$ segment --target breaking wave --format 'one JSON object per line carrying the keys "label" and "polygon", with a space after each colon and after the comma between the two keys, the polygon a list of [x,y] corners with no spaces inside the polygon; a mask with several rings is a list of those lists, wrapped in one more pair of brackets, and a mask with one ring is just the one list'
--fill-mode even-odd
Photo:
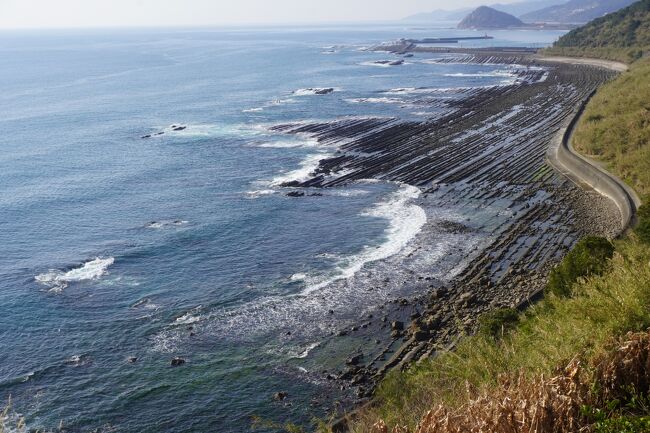
{"label": "breaking wave", "polygon": [[54,270],[50,270],[45,273],[37,275],[35,279],[38,283],[50,287],[49,291],[59,292],[66,288],[69,283],[97,279],[106,274],[109,267],[114,264],[114,257],[102,258],[98,258],[85,263],[80,267],[72,269],[68,271]]}

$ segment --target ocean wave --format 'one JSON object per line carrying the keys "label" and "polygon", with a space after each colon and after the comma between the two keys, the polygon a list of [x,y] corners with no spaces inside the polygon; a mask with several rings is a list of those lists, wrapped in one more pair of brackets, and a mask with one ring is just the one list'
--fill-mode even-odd
{"label": "ocean wave", "polygon": [[397,192],[393,193],[387,201],[381,202],[361,215],[385,219],[389,221],[389,226],[386,230],[386,241],[377,247],[367,247],[360,253],[345,260],[346,263],[337,265],[337,274],[323,281],[315,282],[311,284],[304,290],[303,294],[310,294],[336,281],[349,278],[358,272],[367,264],[393,256],[403,249],[421,230],[427,220],[426,212],[419,206],[410,202],[420,196],[421,192],[419,188],[406,184],[402,184]]}
{"label": "ocean wave", "polygon": [[275,186],[279,186],[285,183],[292,182],[303,182],[310,179],[322,160],[332,157],[335,154],[329,153],[318,153],[309,155],[301,162],[299,168],[284,173],[271,179],[271,185]]}
{"label": "ocean wave", "polygon": [[68,283],[97,279],[106,274],[110,266],[114,264],[114,257],[102,258],[98,258],[85,263],[80,267],[72,269],[68,271],[54,270],[50,270],[47,272],[36,276],[35,280],[39,283],[50,287],[49,291],[56,292],[60,292],[68,286]]}
{"label": "ocean wave", "polygon": [[177,219],[178,220],[172,220],[154,221],[150,222],[145,225],[146,228],[155,229],[161,229],[172,226],[180,226],[184,225],[188,223],[189,222],[185,220],[181,220]]}
{"label": "ocean wave", "polygon": [[284,345],[280,348],[276,347],[269,350],[268,349],[268,353],[275,355],[285,356],[291,359],[303,359],[307,357],[313,349],[317,348],[322,344],[319,342],[314,343],[309,343],[304,345],[288,346],[284,346]]}
{"label": "ocean wave", "polygon": [[179,325],[188,325],[193,324],[199,322],[203,318],[199,315],[195,315],[194,310],[190,312],[188,312],[179,317],[175,319],[174,324]]}
{"label": "ocean wave", "polygon": [[400,60],[390,61],[368,61],[359,63],[360,66],[369,66],[376,67],[389,68],[397,66],[407,65],[411,63],[409,63],[399,59]]}
{"label": "ocean wave", "polygon": [[296,90],[292,93],[296,96],[324,95],[336,92],[340,92],[341,90],[340,88],[332,87],[316,87],[314,88],[305,88]]}
{"label": "ocean wave", "polygon": [[255,190],[249,191],[245,194],[247,194],[249,198],[256,198],[264,196],[271,195],[275,194],[279,192],[278,190],[270,189],[261,189],[259,190]]}
{"label": "ocean wave", "polygon": [[490,71],[473,73],[449,73],[443,75],[449,77],[508,77],[512,77],[515,73],[515,71],[503,70],[498,70],[494,71]]}
{"label": "ocean wave", "polygon": [[199,138],[233,136],[240,137],[244,136],[249,137],[259,135],[261,131],[248,125],[240,124],[221,125],[217,124],[174,124],[164,127],[157,127],[151,128],[158,132],[151,132],[141,138],[152,139],[166,137]]}
{"label": "ocean wave", "polygon": [[368,98],[355,98],[345,99],[346,102],[356,104],[360,103],[387,104],[404,104],[408,102],[400,98],[378,97],[370,97]]}
{"label": "ocean wave", "polygon": [[295,140],[287,140],[273,141],[263,142],[259,144],[256,144],[256,147],[265,148],[295,148],[316,147],[320,144],[317,139],[305,136]]}
{"label": "ocean wave", "polygon": [[[335,262],[335,267],[325,275],[317,276],[294,274],[287,279],[304,284],[300,290],[290,295],[271,295],[231,309],[219,309],[204,314],[201,321],[195,325],[194,332],[205,338],[222,338],[251,339],[263,333],[280,333],[287,339],[303,348],[292,353],[294,357],[306,356],[311,347],[305,345],[306,341],[313,341],[314,335],[328,335],[343,326],[348,326],[346,321],[360,316],[359,305],[373,309],[378,300],[386,298],[395,288],[384,285],[368,291],[368,272],[381,272],[382,266],[371,271],[363,270],[367,264],[396,256],[397,261],[403,260],[409,250],[407,246],[421,230],[427,219],[425,210],[411,201],[420,196],[419,188],[407,185],[400,185],[398,190],[391,193],[382,201],[363,212],[366,216],[388,220],[388,226],[385,231],[385,238],[381,244],[364,247],[360,253],[348,256],[326,253],[321,254],[317,257]],[[193,341],[188,332],[176,326],[171,326],[152,337],[153,351],[170,352],[181,350]],[[448,247],[444,242],[439,242],[431,250],[437,252],[441,258]],[[341,314],[350,315],[349,319],[343,318]],[[386,270],[396,264],[391,262]],[[337,311],[337,316],[332,315],[331,311]],[[309,320],[316,317],[320,320]]]}

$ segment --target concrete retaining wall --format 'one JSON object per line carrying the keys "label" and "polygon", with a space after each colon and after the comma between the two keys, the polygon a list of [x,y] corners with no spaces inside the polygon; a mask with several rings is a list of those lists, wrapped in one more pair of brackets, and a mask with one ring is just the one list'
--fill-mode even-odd
{"label": "concrete retaining wall", "polygon": [[547,160],[555,169],[582,187],[587,187],[592,189],[614,201],[620,212],[621,218],[621,228],[618,235],[623,233],[634,222],[636,210],[641,203],[636,193],[621,180],[600,167],[598,163],[578,154],[571,145],[574,130],[588,102],[595,93],[595,91],[586,98],[576,110],[567,126],[561,130],[547,152]]}

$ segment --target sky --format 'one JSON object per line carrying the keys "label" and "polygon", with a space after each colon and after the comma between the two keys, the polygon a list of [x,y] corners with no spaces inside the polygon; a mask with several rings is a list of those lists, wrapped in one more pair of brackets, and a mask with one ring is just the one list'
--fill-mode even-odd
{"label": "sky", "polygon": [[[455,9],[482,5],[486,0],[0,0],[0,29],[139,26],[197,26],[220,25],[310,23],[373,21],[385,21],[399,19],[412,14],[440,9]],[[518,0],[501,0],[500,3],[511,3]]]}

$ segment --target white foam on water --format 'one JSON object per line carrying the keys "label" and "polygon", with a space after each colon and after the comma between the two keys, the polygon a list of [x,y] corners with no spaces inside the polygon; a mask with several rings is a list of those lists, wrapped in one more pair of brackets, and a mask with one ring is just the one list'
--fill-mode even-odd
{"label": "white foam on water", "polygon": [[[419,188],[401,184],[398,190],[388,195],[386,199],[363,212],[366,216],[388,220],[388,226],[385,231],[385,240],[379,245],[364,247],[360,253],[345,257],[325,253],[318,256],[324,259],[335,260],[339,264],[327,275],[318,277],[304,276],[305,287],[292,295],[271,295],[232,309],[213,311],[203,316],[197,332],[203,335],[211,335],[217,338],[250,338],[263,333],[289,329],[297,330],[291,336],[300,338],[298,334],[307,336],[332,332],[335,328],[345,324],[339,319],[326,320],[330,317],[329,310],[344,311],[355,305],[373,306],[373,300],[382,299],[381,292],[368,292],[365,284],[347,284],[348,279],[364,268],[367,264],[408,252],[408,245],[421,230],[427,220],[425,210],[411,201],[420,195]],[[170,327],[153,338],[154,351],[172,351],[185,344],[191,344],[186,332]],[[305,357],[312,348],[308,346],[294,355]],[[435,249],[442,256],[447,245],[438,245]],[[323,319],[304,322],[307,317],[319,317]],[[293,279],[302,279],[304,275],[294,274]],[[389,291],[389,287],[379,289]]]}
{"label": "white foam on water", "polygon": [[259,108],[255,108],[245,109],[241,111],[244,113],[249,113],[260,112],[264,111],[264,108],[262,107],[257,107]]}
{"label": "white foam on water", "polygon": [[408,102],[400,98],[378,97],[371,97],[369,98],[355,98],[345,99],[346,102],[356,104],[360,103],[387,104],[404,104]]}
{"label": "white foam on water", "polygon": [[402,184],[397,192],[391,194],[388,200],[380,203],[361,215],[385,219],[389,221],[389,226],[386,230],[386,242],[376,247],[367,247],[360,253],[347,259],[345,264],[341,264],[337,267],[338,274],[323,281],[312,283],[304,290],[302,294],[310,294],[336,281],[349,278],[362,269],[366,264],[388,258],[400,252],[420,231],[427,220],[425,211],[419,206],[411,203],[412,200],[420,196],[421,192],[419,188],[406,184]]}
{"label": "white foam on water", "polygon": [[161,221],[155,221],[148,223],[145,227],[150,229],[154,229],[158,230],[163,229],[167,227],[174,226],[180,226],[188,224],[188,221],[184,220],[165,220]]}
{"label": "white foam on water", "polygon": [[[156,126],[152,128],[153,132],[149,133],[149,138],[179,137],[184,138],[198,138],[221,137],[233,136],[238,137],[250,137],[258,135],[262,132],[248,125],[240,124],[193,124],[178,123],[166,126]],[[176,131],[175,128],[184,128]]]}
{"label": "white foam on water", "polygon": [[378,63],[374,61],[365,61],[367,62],[362,62],[358,64],[361,66],[368,66],[375,67],[388,68],[407,65],[412,64],[408,62],[397,63],[393,64],[389,63]]}
{"label": "white foam on water", "polygon": [[174,323],[177,325],[187,325],[199,322],[202,319],[201,316],[195,315],[191,313],[193,312],[189,312],[177,318],[176,319]]}
{"label": "white foam on water", "polygon": [[306,279],[307,277],[307,275],[303,273],[296,273],[292,275],[291,274],[290,281],[302,281]]}
{"label": "white foam on water", "polygon": [[272,195],[277,193],[279,192],[278,190],[268,189],[260,189],[262,190],[257,190],[249,191],[246,193],[248,197],[248,198],[252,199],[264,196]]}
{"label": "white foam on water", "polygon": [[50,287],[50,291],[55,292],[60,292],[68,286],[68,283],[97,279],[106,274],[109,267],[114,264],[114,257],[102,258],[98,258],[84,263],[80,268],[75,268],[66,272],[58,270],[50,270],[47,272],[36,276],[35,280],[39,283]]}
{"label": "white foam on water", "polygon": [[321,342],[317,342],[309,344],[305,347],[301,347],[296,351],[290,351],[289,354],[290,357],[298,359],[303,359],[307,357],[312,350],[320,346]]}
{"label": "white foam on water", "polygon": [[449,77],[505,77],[509,77],[513,76],[515,71],[509,70],[498,70],[494,71],[490,71],[473,73],[449,73],[443,75]]}
{"label": "white foam on water", "polygon": [[[323,96],[335,92],[340,92],[342,89],[335,87],[316,87],[312,88],[305,88],[296,90],[292,93],[296,96],[310,96],[314,95]],[[321,94],[319,93],[328,90],[332,89],[330,92]]]}
{"label": "white foam on water", "polygon": [[256,145],[256,147],[265,148],[296,148],[317,147],[319,144],[317,139],[303,135],[298,137],[301,139],[293,140],[288,140],[272,141],[261,143]]}
{"label": "white foam on water", "polygon": [[311,178],[314,171],[318,168],[320,162],[335,155],[332,153],[325,153],[309,154],[300,164],[299,168],[284,173],[271,179],[271,185],[275,186],[279,186],[285,183],[294,181],[301,182],[307,181]]}
{"label": "white foam on water", "polygon": [[329,195],[343,197],[354,197],[366,195],[370,193],[370,191],[366,190],[359,189],[355,189],[353,190],[335,190],[329,191]]}

